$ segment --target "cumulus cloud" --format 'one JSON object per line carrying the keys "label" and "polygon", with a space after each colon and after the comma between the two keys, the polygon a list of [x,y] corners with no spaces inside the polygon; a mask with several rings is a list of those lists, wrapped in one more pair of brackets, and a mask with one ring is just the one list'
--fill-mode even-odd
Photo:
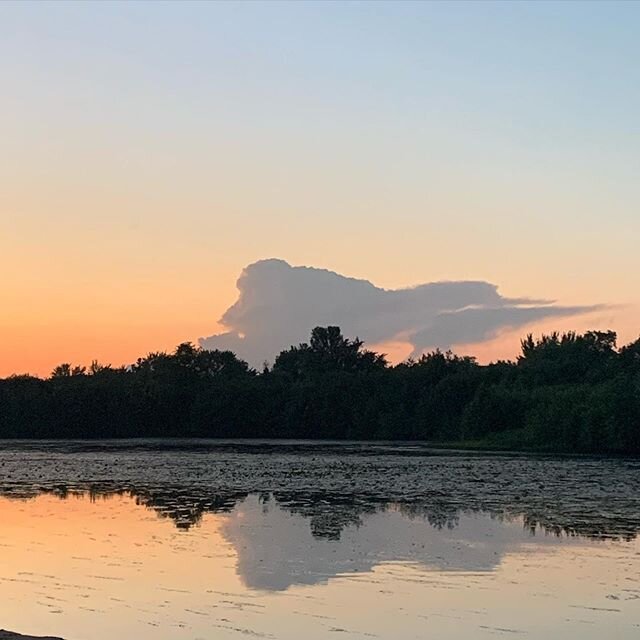
{"label": "cumulus cloud", "polygon": [[493,338],[502,328],[517,328],[546,318],[574,316],[596,310],[599,306],[559,306],[548,300],[503,297],[494,284],[482,281],[464,281],[428,283],[405,289],[387,290],[375,286],[369,281],[347,277],[328,270],[303,266],[292,266],[280,259],[266,259],[246,266],[237,283],[239,298],[225,313],[219,321],[228,331],[200,339],[201,346],[210,349],[230,349],[256,367],[266,361],[273,362],[277,353],[293,344],[307,341],[312,328],[316,326],[339,325],[346,336],[361,338],[370,344],[401,340],[411,343],[414,357],[429,349],[440,348],[445,349],[457,344],[477,343]]}

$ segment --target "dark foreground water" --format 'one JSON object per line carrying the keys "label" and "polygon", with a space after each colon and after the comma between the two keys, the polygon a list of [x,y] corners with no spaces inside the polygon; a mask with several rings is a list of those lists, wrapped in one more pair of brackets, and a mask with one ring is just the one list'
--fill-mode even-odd
{"label": "dark foreground water", "polygon": [[263,638],[320,640],[326,638],[425,638],[462,640],[514,635],[534,639],[632,639],[640,635],[640,460],[459,454],[433,451],[419,445],[180,441],[121,441],[105,443],[0,442],[0,627],[26,633],[63,636],[69,640]]}

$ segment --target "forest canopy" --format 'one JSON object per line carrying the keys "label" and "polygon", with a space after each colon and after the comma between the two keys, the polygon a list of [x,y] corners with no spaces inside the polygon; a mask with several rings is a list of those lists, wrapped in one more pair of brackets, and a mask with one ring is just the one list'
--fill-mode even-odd
{"label": "forest canopy", "polygon": [[0,438],[110,438],[169,437],[420,440],[436,443],[523,450],[640,454],[640,339],[618,349],[615,331],[542,335],[538,340],[531,335],[523,339],[517,360],[480,365],[473,358],[437,350],[391,367],[383,355],[366,349],[361,340],[345,338],[338,327],[315,327],[309,341],[279,353],[273,365],[258,372],[230,351],[206,350],[184,342],[171,353],[151,353],[127,367],[114,368],[94,361],[88,368],[63,362],[46,379],[21,374],[0,380]]}

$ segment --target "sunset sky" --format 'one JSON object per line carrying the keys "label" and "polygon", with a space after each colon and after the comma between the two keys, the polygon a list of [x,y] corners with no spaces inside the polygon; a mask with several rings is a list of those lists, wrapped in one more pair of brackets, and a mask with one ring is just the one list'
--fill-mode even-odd
{"label": "sunset sky", "polygon": [[[88,364],[93,358],[119,366],[138,356],[215,333],[218,319],[237,298],[236,281],[246,264],[278,256],[293,265],[317,266],[393,289],[439,280],[482,280],[497,284],[503,296],[553,299],[564,305],[609,305],[588,316],[546,320],[531,330],[614,328],[625,342],[640,334],[640,3],[357,3],[2,3],[0,10],[0,377],[16,372],[46,375],[60,361]],[[520,332],[506,331],[487,343],[457,346],[484,359],[515,356]],[[387,347],[402,355],[402,343]]]}

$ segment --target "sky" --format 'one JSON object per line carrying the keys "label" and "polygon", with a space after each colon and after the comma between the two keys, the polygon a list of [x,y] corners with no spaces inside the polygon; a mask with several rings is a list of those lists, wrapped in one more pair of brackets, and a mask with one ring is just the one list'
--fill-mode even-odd
{"label": "sky", "polygon": [[[640,3],[495,3],[408,3],[392,2],[90,3],[0,2],[0,376],[18,372],[45,375],[59,362],[124,364],[146,353],[226,330],[218,321],[239,297],[236,281],[248,264],[274,257],[293,265],[320,267],[391,290],[436,281],[474,280],[495,284],[503,297],[554,300],[561,306],[597,307],[586,314],[541,319],[526,330],[614,328],[624,343],[639,334],[640,140]],[[452,346],[485,360],[515,356],[522,329],[503,328],[490,338]],[[384,346],[399,358],[412,350],[399,338]]]}

